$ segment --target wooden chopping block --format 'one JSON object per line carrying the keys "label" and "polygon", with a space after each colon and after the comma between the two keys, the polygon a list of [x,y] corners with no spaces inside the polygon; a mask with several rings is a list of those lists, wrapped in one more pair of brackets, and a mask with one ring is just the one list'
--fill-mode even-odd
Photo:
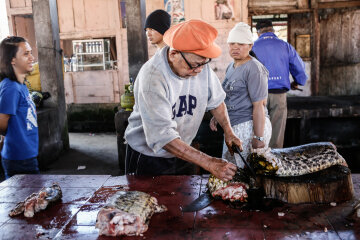
{"label": "wooden chopping block", "polygon": [[260,180],[264,189],[266,197],[280,200],[284,202],[296,204],[301,203],[327,203],[336,202],[336,203],[348,201],[354,198],[354,189],[352,181],[350,169],[344,166],[336,165],[321,171],[300,176],[290,177],[261,176]]}

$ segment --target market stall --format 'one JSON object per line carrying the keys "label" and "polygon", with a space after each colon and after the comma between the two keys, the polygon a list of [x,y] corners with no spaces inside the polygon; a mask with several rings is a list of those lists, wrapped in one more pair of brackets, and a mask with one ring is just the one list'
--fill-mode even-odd
{"label": "market stall", "polygon": [[[108,175],[17,175],[0,184],[0,239],[114,239],[110,237],[98,236],[98,230],[94,228],[97,214],[108,198],[117,191],[126,190],[134,190],[146,192],[157,198],[159,203],[166,205],[168,212],[154,214],[150,221],[149,228],[142,236],[125,237],[121,239],[277,239],[284,238],[339,239],[360,239],[360,220],[349,217],[354,205],[355,200],[339,204],[279,204],[266,211],[253,211],[242,209],[234,209],[221,200],[216,200],[209,206],[200,211],[193,213],[181,213],[181,207],[192,202],[205,190],[208,176],[156,176],[152,177],[126,176],[112,177]],[[61,186],[63,195],[61,201],[55,202],[46,209],[35,214],[34,218],[28,218],[21,216],[11,218],[7,215],[17,202],[22,201],[33,192],[39,191],[42,187],[51,185],[55,181]],[[360,198],[360,174],[353,174],[352,178],[355,191],[355,198]]]}

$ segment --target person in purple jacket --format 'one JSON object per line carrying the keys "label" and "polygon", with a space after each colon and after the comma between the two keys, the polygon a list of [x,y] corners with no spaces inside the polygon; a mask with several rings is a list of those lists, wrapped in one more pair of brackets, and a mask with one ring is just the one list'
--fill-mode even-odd
{"label": "person in purple jacket", "polygon": [[[287,115],[287,105],[286,94],[290,89],[297,89],[299,85],[304,85],[308,77],[305,71],[305,65],[301,58],[296,51],[293,46],[277,37],[274,33],[274,29],[271,20],[260,20],[256,25],[259,38],[254,43],[253,49],[259,61],[266,67],[269,72],[268,85],[268,98],[267,107],[272,126],[272,136],[270,142],[269,147],[274,148],[283,148],[284,137]],[[290,83],[289,73],[291,74],[295,82]]]}

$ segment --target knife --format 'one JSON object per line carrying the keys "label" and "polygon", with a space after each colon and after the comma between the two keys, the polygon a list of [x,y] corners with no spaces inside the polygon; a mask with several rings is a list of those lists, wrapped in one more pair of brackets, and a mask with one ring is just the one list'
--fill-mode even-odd
{"label": "knife", "polygon": [[240,155],[240,157],[246,166],[250,171],[256,180],[256,174],[252,167],[250,165],[244,158],[241,154],[241,152],[238,146],[234,145],[232,147],[233,151]]}
{"label": "knife", "polygon": [[193,212],[201,210],[208,206],[214,199],[211,195],[209,191],[205,191],[207,192],[202,193],[199,197],[192,202],[190,204],[183,207],[181,209],[182,212]]}

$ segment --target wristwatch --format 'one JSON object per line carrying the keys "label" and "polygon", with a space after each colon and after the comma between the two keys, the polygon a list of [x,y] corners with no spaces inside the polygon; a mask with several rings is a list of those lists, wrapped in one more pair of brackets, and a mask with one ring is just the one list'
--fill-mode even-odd
{"label": "wristwatch", "polygon": [[254,135],[253,139],[254,138],[260,141],[264,142],[264,137],[259,137],[255,135]]}

